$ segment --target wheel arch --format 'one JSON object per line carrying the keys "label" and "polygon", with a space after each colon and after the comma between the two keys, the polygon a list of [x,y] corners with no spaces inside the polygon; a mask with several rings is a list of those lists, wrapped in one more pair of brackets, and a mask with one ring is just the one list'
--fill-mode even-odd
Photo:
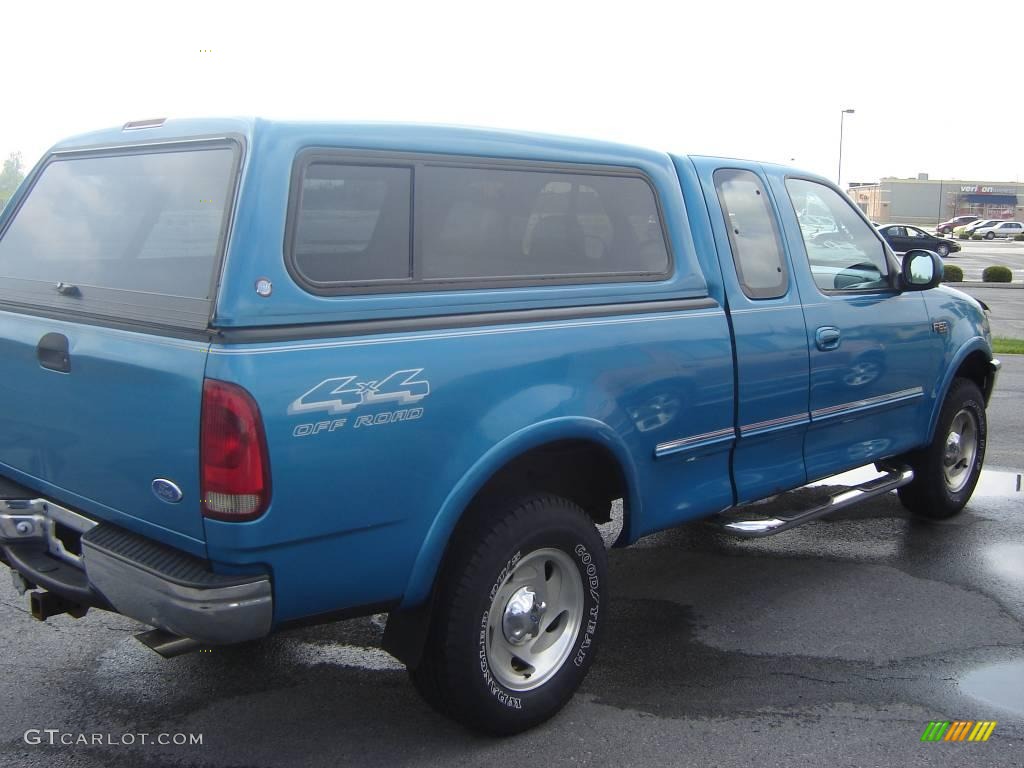
{"label": "wheel arch", "polygon": [[639,512],[640,506],[636,468],[629,450],[616,432],[602,421],[582,417],[563,417],[530,426],[507,437],[481,456],[448,495],[430,527],[416,558],[399,609],[408,609],[427,601],[453,535],[479,497],[502,482],[504,471],[518,472],[525,465],[530,468],[530,459],[549,449],[570,448],[592,450],[595,456],[604,456],[606,468],[614,466],[618,471],[624,505],[623,528],[619,541],[628,541],[631,522]]}
{"label": "wheel arch", "polygon": [[941,410],[953,381],[957,378],[966,378],[976,383],[982,391],[987,406],[995,382],[995,373],[991,364],[993,357],[988,343],[982,337],[974,337],[961,346],[948,367],[937,391],[929,423],[927,444],[932,442]]}

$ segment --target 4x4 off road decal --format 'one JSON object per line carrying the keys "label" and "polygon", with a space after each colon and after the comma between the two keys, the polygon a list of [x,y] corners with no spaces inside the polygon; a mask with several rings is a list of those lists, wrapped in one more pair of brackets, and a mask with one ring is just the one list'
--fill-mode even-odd
{"label": "4x4 off road decal", "polygon": [[[379,380],[362,380],[357,376],[345,376],[326,379],[292,402],[288,408],[288,415],[295,415],[320,412],[333,416],[348,413],[360,407],[391,403],[406,405],[418,403],[430,394],[430,382],[420,377],[423,368],[399,370]],[[359,428],[419,419],[423,414],[422,407],[358,415],[352,428]],[[292,432],[295,437],[304,437],[325,432],[333,432],[346,426],[349,421],[347,417],[297,425]]]}

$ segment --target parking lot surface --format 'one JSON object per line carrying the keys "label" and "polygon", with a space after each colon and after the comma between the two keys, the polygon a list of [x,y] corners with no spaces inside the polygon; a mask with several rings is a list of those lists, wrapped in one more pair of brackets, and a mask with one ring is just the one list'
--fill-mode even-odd
{"label": "parking lot surface", "polygon": [[992,331],[995,336],[1024,339],[1024,284],[1018,287],[993,287],[989,284],[975,283],[977,284],[963,284],[956,287],[985,303],[990,309],[989,318]]}
{"label": "parking lot surface", "polygon": [[[1009,357],[990,409],[989,470],[965,513],[948,522],[920,522],[907,517],[893,495],[759,542],[730,540],[698,524],[649,537],[611,555],[612,605],[600,655],[581,691],[559,717],[535,730],[504,741],[475,736],[434,713],[418,699],[400,665],[378,649],[381,616],[289,632],[261,642],[163,660],[131,638],[142,626],[96,610],[80,621],[61,616],[41,624],[27,617],[25,601],[4,581],[0,591],[0,766],[488,766],[521,764],[643,766],[1018,766],[1024,753],[1024,513],[1021,398],[1024,393],[1024,357]],[[934,720],[998,721],[989,741],[921,743],[924,729]],[[203,744],[163,746],[139,743],[140,734],[200,734]]]}
{"label": "parking lot surface", "polygon": [[964,280],[969,281],[981,281],[984,268],[989,266],[1000,265],[1009,267],[1013,273],[1013,280],[1018,283],[1024,280],[1024,242],[1005,240],[986,241],[958,241],[963,251],[946,256],[946,262],[960,267],[964,272]]}

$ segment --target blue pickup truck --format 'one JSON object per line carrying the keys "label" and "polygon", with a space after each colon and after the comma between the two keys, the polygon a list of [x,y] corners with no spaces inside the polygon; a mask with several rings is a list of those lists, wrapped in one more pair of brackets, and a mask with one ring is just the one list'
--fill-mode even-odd
{"label": "blue pickup truck", "polygon": [[[997,375],[985,313],[976,301],[940,283],[939,256],[919,249],[897,259],[863,214],[829,181],[797,170],[749,161],[678,155],[589,141],[473,128],[223,120],[149,120],[68,139],[45,154],[0,217],[0,555],[38,620],[98,607],[153,626],[139,638],[168,657],[204,645],[251,641],[298,624],[388,612],[384,647],[407,665],[414,685],[433,706],[473,728],[496,734],[516,733],[549,718],[570,699],[592,663],[608,614],[609,572],[600,527],[616,519],[618,547],[668,527],[702,519],[726,535],[764,537],[893,489],[913,514],[942,519],[963,509],[978,479],[986,446],[986,405]],[[870,467],[870,480],[842,486],[814,504],[786,504],[786,493],[857,467]]]}

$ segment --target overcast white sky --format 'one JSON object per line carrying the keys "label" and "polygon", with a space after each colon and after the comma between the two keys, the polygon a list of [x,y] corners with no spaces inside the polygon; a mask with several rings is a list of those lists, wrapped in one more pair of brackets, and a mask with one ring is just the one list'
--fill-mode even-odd
{"label": "overcast white sky", "polygon": [[886,175],[1004,181],[1024,180],[1024,1],[989,0],[975,21],[960,2],[706,1],[682,4],[671,0],[463,2],[290,2],[48,3],[8,0],[0,14],[4,43],[0,157],[19,149],[30,166],[58,138],[139,118],[255,114],[272,117],[462,123],[604,138],[685,153],[728,155],[789,163],[835,178],[841,109],[856,109],[846,120],[843,178],[867,182]]}

